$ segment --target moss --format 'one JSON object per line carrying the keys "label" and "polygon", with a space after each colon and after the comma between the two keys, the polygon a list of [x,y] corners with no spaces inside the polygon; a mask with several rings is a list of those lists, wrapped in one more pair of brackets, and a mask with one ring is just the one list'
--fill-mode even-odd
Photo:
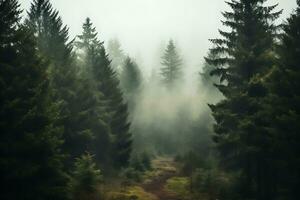
{"label": "moss", "polygon": [[169,179],[168,179],[166,184],[165,187],[165,188],[168,192],[173,193],[182,198],[188,197],[190,195],[189,188],[189,179],[186,177],[173,177]]}

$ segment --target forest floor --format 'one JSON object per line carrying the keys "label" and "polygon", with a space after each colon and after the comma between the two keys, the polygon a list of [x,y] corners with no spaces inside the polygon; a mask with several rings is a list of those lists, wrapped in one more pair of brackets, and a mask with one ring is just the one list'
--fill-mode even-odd
{"label": "forest floor", "polygon": [[167,188],[167,181],[170,180],[178,175],[178,171],[176,163],[174,162],[172,158],[169,158],[161,157],[154,160],[153,161],[153,169],[154,175],[152,174],[141,186],[145,191],[152,194],[158,198],[156,199],[163,200],[181,200],[181,199],[178,195]]}
{"label": "forest floor", "polygon": [[185,200],[188,195],[188,188],[189,182],[188,178],[180,176],[179,172],[179,168],[177,163],[173,161],[173,158],[165,157],[159,157],[152,160],[152,170],[145,172],[143,176],[142,181],[123,188],[119,191],[114,190],[113,192],[110,192],[110,196],[109,200]]}

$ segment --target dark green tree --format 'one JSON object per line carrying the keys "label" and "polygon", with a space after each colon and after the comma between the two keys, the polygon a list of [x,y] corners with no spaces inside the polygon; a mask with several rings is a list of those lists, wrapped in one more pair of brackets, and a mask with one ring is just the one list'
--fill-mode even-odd
{"label": "dark green tree", "polygon": [[259,200],[266,199],[274,199],[275,196],[273,168],[270,166],[271,162],[267,159],[271,155],[268,146],[271,142],[271,138],[266,133],[264,128],[265,123],[264,118],[258,117],[258,113],[263,109],[261,101],[266,94],[266,91],[260,82],[262,76],[269,72],[274,63],[274,44],[277,37],[278,26],[275,25],[275,21],[282,12],[275,12],[277,5],[269,6],[265,5],[266,0],[233,0],[226,3],[231,7],[232,11],[222,13],[226,20],[222,22],[225,26],[229,27],[230,31],[219,31],[223,39],[214,39],[210,41],[216,46],[209,51],[214,58],[206,58],[207,63],[213,66],[214,68],[211,74],[219,77],[221,82],[215,86],[224,94],[225,99],[215,105],[210,105],[216,123],[214,127],[215,134],[214,139],[221,155],[222,165],[229,169],[239,172],[239,191],[242,199],[254,198]]}
{"label": "dark green tree", "polygon": [[162,58],[162,63],[160,63],[164,66],[161,69],[161,73],[163,81],[164,84],[169,88],[171,88],[176,85],[177,81],[181,78],[182,78],[182,60],[179,55],[177,51],[176,47],[172,39],[169,42]]}
{"label": "dark green tree", "polygon": [[68,27],[64,26],[60,17],[58,11],[54,10],[49,0],[34,0],[32,4],[25,23],[37,37],[38,50],[47,62],[49,62],[50,66],[48,70],[50,74],[51,86],[53,93],[53,101],[57,102],[60,108],[60,119],[59,123],[64,129],[64,141],[63,150],[69,155],[69,159],[67,159],[67,165],[70,167],[75,158],[78,157],[87,150],[91,151],[94,135],[92,129],[96,129],[91,124],[93,123],[96,113],[95,102],[98,101],[98,97],[92,94],[89,83],[83,78],[78,78],[78,72],[74,57],[72,54],[72,42],[69,42]]}
{"label": "dark green tree", "polygon": [[[116,72],[112,68],[110,64],[111,63],[106,52],[104,47],[101,42],[97,39],[97,34],[94,34],[94,38],[90,39],[92,41],[89,45],[81,46],[88,50],[88,56],[86,62],[89,66],[91,70],[93,79],[93,83],[95,87],[97,92],[102,95],[105,105],[105,112],[107,113],[105,116],[105,121],[108,125],[110,129],[111,141],[111,148],[112,156],[111,154],[112,161],[116,167],[126,166],[128,163],[131,151],[131,134],[129,131],[130,124],[128,122],[127,104],[124,103],[123,96],[121,90],[119,86],[119,81],[116,76]],[[94,28],[90,22],[85,24],[84,31],[80,38],[79,44],[85,44],[82,42],[86,40],[91,35],[86,33],[93,32]],[[85,21],[88,22],[89,20]]]}
{"label": "dark green tree", "polygon": [[112,156],[115,167],[121,167],[129,165],[130,153],[131,155],[132,140],[130,130],[130,123],[128,119],[128,108],[127,103],[124,102],[123,95],[119,85],[119,81],[116,76],[116,72],[112,68],[110,65],[110,61],[103,46],[100,51],[100,57],[98,65],[95,65],[94,70],[95,79],[98,83],[98,90],[102,92],[107,103],[108,107],[108,113],[110,113],[109,122],[112,135]]}
{"label": "dark green tree", "polygon": [[107,121],[107,114],[106,104],[102,92],[97,89],[94,78],[93,71],[93,66],[97,64],[97,60],[99,56],[99,48],[103,45],[97,38],[97,33],[95,29],[92,25],[91,21],[88,17],[83,25],[83,34],[78,36],[78,40],[75,41],[77,49],[76,53],[84,56],[80,58],[80,67],[82,70],[81,82],[85,86],[81,87],[82,91],[79,92],[82,104],[84,109],[82,115],[83,119],[85,119],[87,127],[89,127],[89,131],[93,138],[92,147],[89,151],[95,155],[95,159],[104,169],[108,167],[109,161],[109,155],[108,151],[110,147],[110,136],[109,125]]}
{"label": "dark green tree", "polygon": [[62,160],[63,156],[60,151],[62,142],[61,133],[61,129],[55,126],[58,114],[57,107],[51,102],[48,74],[46,73],[47,65],[39,55],[37,51],[35,40],[30,31],[20,23],[20,11],[18,2],[15,0],[0,0],[0,19],[1,17],[0,39],[0,148],[1,199],[5,200],[12,199],[20,199],[24,200],[39,199],[65,199],[65,189],[66,181],[63,169]]}
{"label": "dark green tree", "polygon": [[271,158],[273,162],[273,166],[276,170],[276,182],[280,198],[285,199],[297,199],[299,196],[298,186],[300,185],[300,169],[299,165],[300,161],[300,138],[299,133],[300,127],[299,123],[300,119],[300,106],[299,108],[300,92],[299,90],[300,86],[300,57],[300,1],[297,1],[298,6],[296,10],[283,26],[283,32],[278,50],[279,58],[278,63],[266,77],[265,83],[270,92],[265,101],[265,115],[268,120],[267,132],[272,138],[272,151],[273,155]]}
{"label": "dark green tree", "polygon": [[99,195],[101,195],[98,187],[102,180],[102,175],[100,169],[98,169],[92,155],[88,153],[87,153],[78,158],[77,157],[75,164],[75,168],[72,174],[71,180],[69,184],[69,190],[71,197],[71,199],[76,200],[94,200],[99,199]]}

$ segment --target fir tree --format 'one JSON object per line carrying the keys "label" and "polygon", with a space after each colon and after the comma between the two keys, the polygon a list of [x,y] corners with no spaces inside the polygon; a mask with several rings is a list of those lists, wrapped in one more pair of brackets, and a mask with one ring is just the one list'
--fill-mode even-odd
{"label": "fir tree", "polygon": [[[110,129],[111,137],[110,145],[111,149],[113,155],[111,157],[116,167],[121,167],[127,165],[130,156],[131,148],[131,135],[129,132],[129,124],[127,121],[128,115],[127,110],[127,106],[124,102],[122,93],[119,87],[119,82],[116,76],[116,72],[111,68],[110,61],[103,45],[98,39],[96,34],[94,34],[94,37],[89,40],[94,41],[85,46],[81,45],[81,46],[88,50],[87,56],[86,63],[89,67],[92,73],[94,87],[95,87],[98,94],[102,96],[105,103],[105,110],[106,114],[105,121],[108,125]],[[84,31],[79,40],[77,44],[85,44],[82,42],[86,40],[91,35],[86,33],[93,32],[95,29],[90,22],[84,24]]]}
{"label": "fir tree", "polygon": [[131,105],[130,107],[133,108],[135,103],[135,101],[134,103],[136,97],[139,93],[141,89],[142,83],[142,77],[141,72],[139,68],[135,62],[129,57],[127,57],[124,64],[123,69],[121,73],[120,80],[121,88],[122,88],[127,100]]}
{"label": "fir tree", "polygon": [[280,192],[278,196],[283,199],[297,199],[299,196],[298,186],[300,185],[300,170],[299,166],[300,160],[300,150],[299,146],[300,140],[299,133],[300,127],[299,123],[300,119],[300,106],[299,108],[300,92],[299,90],[300,86],[300,57],[300,1],[297,1],[298,6],[296,10],[283,26],[283,33],[281,39],[281,43],[278,50],[279,56],[278,63],[265,78],[265,83],[270,92],[268,96],[265,99],[265,118],[269,119],[267,128],[268,132],[268,135],[272,136],[272,155],[273,166],[276,170],[276,181],[277,187]]}
{"label": "fir tree", "polygon": [[270,166],[270,162],[265,158],[269,156],[267,146],[271,142],[267,136],[263,127],[265,122],[263,118],[257,118],[258,112],[263,109],[261,103],[261,99],[266,95],[266,91],[260,82],[260,77],[267,73],[271,68],[274,63],[273,49],[278,27],[273,23],[282,12],[273,12],[277,5],[271,6],[264,6],[265,0],[233,0],[226,3],[231,7],[232,12],[224,12],[223,15],[227,20],[222,23],[231,29],[229,32],[219,31],[223,38],[210,40],[216,47],[211,49],[210,53],[214,58],[206,58],[207,63],[215,67],[211,74],[219,77],[221,82],[215,86],[224,94],[225,99],[215,105],[210,105],[216,122],[214,128],[215,134],[214,138],[222,158],[223,164],[228,169],[234,169],[240,173],[240,190],[241,198],[270,199],[274,198],[272,169]]}
{"label": "fir tree", "polygon": [[43,62],[36,50],[36,44],[31,32],[26,28],[19,24],[20,13],[19,5],[16,0],[0,0],[0,16],[1,20],[0,37],[0,124],[0,147],[1,199],[23,199],[27,200],[34,199],[65,199],[65,176],[62,170],[62,160],[63,156],[59,150],[62,143],[61,131],[55,124],[57,117],[57,113],[56,106],[51,102],[48,76],[46,72],[47,64]]}
{"label": "fir tree", "polygon": [[132,142],[130,130],[130,124],[128,121],[128,105],[124,102],[123,95],[119,86],[119,81],[116,76],[116,72],[112,68],[110,65],[110,61],[103,46],[100,51],[99,64],[94,66],[94,71],[95,79],[98,83],[98,90],[102,92],[106,101],[108,102],[108,111],[110,114],[109,121],[111,132],[113,137],[112,146],[112,156],[114,164],[116,168],[127,166],[129,162],[131,151]]}
{"label": "fir tree", "polygon": [[75,164],[75,168],[72,174],[71,180],[69,184],[69,190],[71,195],[71,199],[78,200],[94,200],[98,199],[100,194],[99,193],[98,187],[102,180],[102,176],[101,172],[97,167],[94,161],[93,156],[88,153],[87,153],[78,158],[77,157]]}
{"label": "fir tree", "polygon": [[95,103],[99,98],[90,91],[90,84],[86,82],[83,78],[79,79],[77,75],[77,69],[72,52],[72,42],[69,42],[68,27],[64,26],[60,17],[58,11],[54,10],[49,0],[34,0],[28,13],[28,17],[25,22],[26,24],[37,37],[38,50],[43,57],[49,62],[50,66],[48,70],[50,74],[51,86],[53,93],[53,99],[60,107],[60,119],[59,123],[64,129],[64,141],[63,149],[69,156],[66,164],[70,167],[74,159],[82,154],[87,150],[91,151],[93,141],[94,137],[92,124],[95,117],[96,108],[95,107]]}
{"label": "fir tree", "polygon": [[177,81],[182,77],[182,68],[181,70],[182,65],[182,61],[178,54],[176,47],[173,41],[174,40],[170,40],[168,44],[164,54],[162,58],[162,63],[160,63],[164,66],[161,69],[161,74],[163,79],[163,83],[169,88],[171,88],[176,85]]}
{"label": "fir tree", "polygon": [[109,162],[109,155],[108,151],[110,147],[110,140],[109,125],[107,121],[107,111],[104,97],[101,91],[97,90],[96,83],[95,85],[93,70],[93,66],[97,64],[97,60],[99,56],[99,50],[103,43],[97,39],[97,34],[96,30],[93,26],[90,19],[88,17],[83,25],[83,31],[82,35],[79,35],[76,44],[77,50],[77,54],[83,55],[81,62],[82,75],[81,82],[84,83],[84,87],[82,87],[81,98],[82,105],[84,106],[86,115],[81,115],[86,118],[86,121],[90,132],[93,137],[92,147],[89,151],[93,153],[97,162],[104,168],[110,166],[107,166]]}

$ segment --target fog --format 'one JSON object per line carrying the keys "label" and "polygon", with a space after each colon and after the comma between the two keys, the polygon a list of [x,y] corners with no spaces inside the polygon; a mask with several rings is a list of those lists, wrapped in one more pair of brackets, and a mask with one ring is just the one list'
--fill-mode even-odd
{"label": "fog", "polygon": [[[222,18],[221,11],[229,9],[223,0],[120,0],[52,0],[51,2],[55,8],[59,10],[65,24],[69,25],[71,38],[81,33],[81,25],[86,17],[90,17],[97,28],[100,35],[100,39],[107,42],[110,39],[115,38],[119,39],[125,52],[137,58],[146,74],[150,74],[152,68],[158,68],[157,58],[161,49],[165,46],[166,42],[171,38],[175,40],[183,55],[187,67],[191,68],[193,72],[197,70],[210,46],[208,39],[214,37],[218,36],[218,28],[222,28],[220,20]],[[296,5],[296,0],[271,0],[270,3],[274,3],[278,2],[280,8],[285,9],[281,19],[284,20],[291,12]],[[30,0],[20,0],[24,9],[28,9],[30,5]]]}
{"label": "fog", "polygon": [[[70,28],[70,40],[82,32],[82,24],[86,17],[90,17],[99,34],[99,39],[107,45],[109,40],[116,39],[121,43],[121,47],[124,53],[134,58],[141,70],[144,78],[142,89],[136,96],[136,106],[130,110],[131,116],[132,131],[134,135],[135,148],[139,150],[146,148],[150,151],[161,151],[165,153],[176,153],[179,148],[181,152],[186,151],[193,145],[202,146],[202,150],[209,148],[212,129],[212,118],[207,104],[218,102],[222,96],[212,86],[202,85],[199,74],[204,63],[204,59],[211,45],[208,39],[218,37],[218,29],[222,29],[221,19],[223,19],[221,12],[229,9],[223,0],[197,0],[87,0],[83,1],[75,0],[52,0],[53,6],[59,11],[64,23]],[[170,38],[175,41],[176,49],[183,62],[182,69],[185,75],[177,88],[171,91],[166,89],[160,81],[161,58]],[[270,0],[270,4],[279,2],[278,9],[285,9],[278,23],[286,19],[296,5],[296,1],[290,0]],[[28,0],[21,0],[24,9],[28,9],[30,4]],[[197,139],[203,140],[197,142]]]}

